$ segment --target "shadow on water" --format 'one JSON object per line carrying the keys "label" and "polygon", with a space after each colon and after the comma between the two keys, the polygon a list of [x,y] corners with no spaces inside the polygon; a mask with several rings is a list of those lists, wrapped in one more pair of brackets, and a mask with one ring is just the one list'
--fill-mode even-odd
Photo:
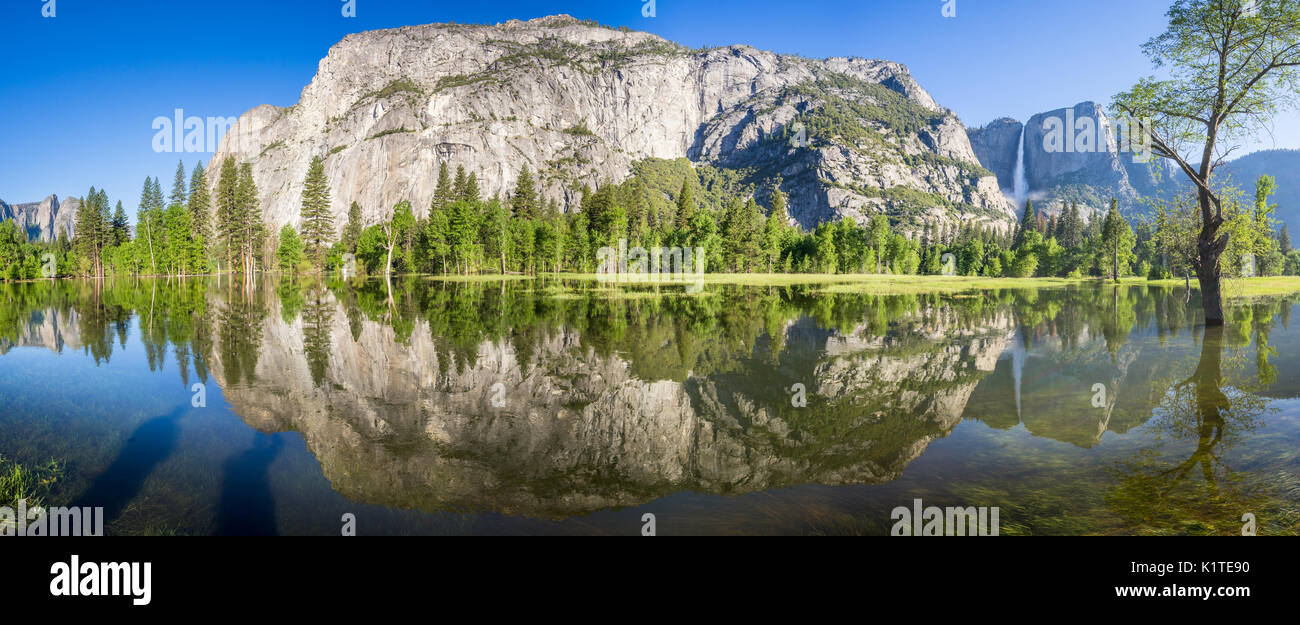
{"label": "shadow on water", "polygon": [[190,406],[185,405],[175,409],[169,414],[151,419],[138,426],[113,462],[72,505],[76,507],[87,506],[102,506],[104,510],[104,524],[109,525],[118,517],[129,502],[136,497],[145,481],[155,468],[170,456],[177,441],[180,418]]}
{"label": "shadow on water", "polygon": [[218,516],[217,535],[276,535],[277,531],[273,500],[267,475],[268,467],[280,453],[283,444],[280,436],[256,433],[252,448],[228,459],[223,465],[224,476]]}

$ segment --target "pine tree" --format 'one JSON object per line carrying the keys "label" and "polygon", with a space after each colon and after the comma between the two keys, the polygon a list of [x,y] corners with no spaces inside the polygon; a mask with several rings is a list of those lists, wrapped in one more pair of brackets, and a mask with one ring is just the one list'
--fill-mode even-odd
{"label": "pine tree", "polygon": [[458,165],[455,176],[452,188],[453,196],[458,199],[466,199],[467,177],[463,165]]}
{"label": "pine tree", "polygon": [[1117,281],[1121,272],[1121,267],[1127,267],[1132,261],[1134,257],[1132,250],[1135,242],[1132,230],[1129,225],[1119,212],[1117,200],[1112,199],[1110,209],[1102,225],[1101,232],[1101,252],[1102,258],[1098,265],[1109,269],[1113,280]]}
{"label": "pine tree", "polygon": [[349,253],[355,253],[362,228],[361,222],[362,218],[360,205],[354,200],[349,208],[348,221],[343,230],[343,242],[346,249]]}
{"label": "pine tree", "polygon": [[156,232],[160,223],[162,200],[161,192],[156,180],[150,177],[146,177],[137,214],[136,240],[143,240],[149,255],[149,266],[151,274],[157,274],[157,254],[159,246],[159,236],[162,232]]}
{"label": "pine tree", "polygon": [[233,273],[235,259],[241,248],[242,237],[239,218],[239,174],[234,158],[228,156],[223,161],[220,168],[214,204],[217,236],[225,248],[226,266],[227,270]]}
{"label": "pine tree", "polygon": [[111,222],[111,245],[119,246],[130,240],[130,230],[128,218],[120,199],[117,203]]}
{"label": "pine tree", "polygon": [[688,230],[693,219],[696,207],[689,180],[684,180],[677,197],[676,206],[677,210],[674,222],[674,228],[680,232],[684,232]]}
{"label": "pine tree", "polygon": [[447,208],[454,199],[451,180],[446,162],[442,162],[440,165],[437,185],[431,207],[434,210],[446,210]]}
{"label": "pine tree", "polygon": [[478,179],[476,173],[471,173],[468,177],[461,195],[461,199],[474,203],[481,203],[481,193]]}
{"label": "pine tree", "polygon": [[537,193],[533,178],[528,166],[524,164],[518,177],[514,193],[510,199],[512,214],[515,218],[534,219],[538,216]]}
{"label": "pine tree", "polygon": [[1033,205],[1032,200],[1027,200],[1013,245],[1018,248],[1023,241],[1026,233],[1037,229],[1037,212]]}
{"label": "pine tree", "polygon": [[107,197],[103,192],[91,187],[87,195],[81,202],[75,215],[75,224],[74,229],[76,237],[74,244],[79,256],[87,265],[83,267],[92,277],[103,277],[102,251],[105,246],[105,238],[109,230],[102,217],[101,203],[107,205]]}
{"label": "pine tree", "polygon": [[304,183],[301,208],[301,237],[304,242],[307,258],[316,265],[318,269],[323,267],[329,241],[334,237],[334,225],[330,206],[331,202],[330,193],[322,159],[318,156],[311,161]]}
{"label": "pine tree", "polygon": [[173,188],[169,200],[169,205],[177,205],[186,206],[187,196],[185,184],[185,171],[183,161],[178,161],[178,166],[174,176]]}
{"label": "pine tree", "polygon": [[1289,255],[1293,249],[1291,239],[1287,225],[1283,224],[1278,234],[1278,243],[1280,251],[1284,255]]}
{"label": "pine tree", "polygon": [[250,276],[255,271],[257,254],[261,249],[265,236],[265,227],[263,223],[257,188],[252,176],[251,163],[245,162],[240,166],[237,190],[239,222],[242,233],[241,237],[243,257],[242,261],[244,273]]}
{"label": "pine tree", "polygon": [[191,227],[195,240],[201,244],[205,245],[211,240],[211,203],[205,169],[201,161],[194,167],[191,177],[189,195],[187,204],[190,214]]}

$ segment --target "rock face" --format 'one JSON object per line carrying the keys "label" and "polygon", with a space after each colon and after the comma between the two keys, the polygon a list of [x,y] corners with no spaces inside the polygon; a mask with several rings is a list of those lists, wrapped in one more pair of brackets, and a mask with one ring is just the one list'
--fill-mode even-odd
{"label": "rock face", "polygon": [[[1085,212],[1106,210],[1112,197],[1126,210],[1138,208],[1142,196],[1161,195],[1179,188],[1177,180],[1159,159],[1152,158],[1152,165],[1134,160],[1140,148],[1125,149],[1116,138],[1117,124],[1107,117],[1101,106],[1093,102],[1084,102],[1071,107],[1035,114],[1024,125],[1024,165],[1029,194],[1039,208],[1055,214],[1066,202],[1077,202]],[[1010,194],[1016,165],[1020,122],[1005,117],[970,133],[972,145],[982,165],[995,173],[1005,193]]]}
{"label": "rock face", "polygon": [[13,219],[26,233],[29,239],[38,239],[42,241],[53,241],[60,233],[72,237],[75,220],[75,213],[81,202],[76,199],[66,199],[61,202],[56,195],[51,195],[39,202],[35,202],[10,205],[0,200],[0,221]]}
{"label": "rock face", "polygon": [[984,127],[968,131],[973,150],[982,164],[996,175],[1000,187],[1009,195],[1014,189],[1014,173],[1017,163],[1023,126],[1022,122],[1009,118],[1001,118]]}
{"label": "rock face", "polygon": [[266,221],[273,227],[298,222],[303,180],[312,157],[324,156],[336,224],[342,224],[351,201],[360,203],[367,224],[386,218],[395,202],[408,199],[419,216],[427,213],[440,161],[478,174],[484,195],[507,195],[524,165],[538,173],[543,192],[567,210],[577,206],[577,187],[622,181],[639,159],[688,157],[695,163],[742,170],[760,197],[779,176],[793,218],[806,226],[845,215],[862,221],[883,210],[904,224],[979,220],[1007,227],[1016,220],[994,177],[980,165],[959,119],[933,101],[902,65],[888,61],[836,58],[818,61],[774,54],[739,45],[696,52],[647,33],[611,29],[558,16],[489,26],[429,25],[351,34],[332,47],[296,105],[284,109],[264,104],[244,114],[221,141],[212,168],[228,156],[252,163]]}

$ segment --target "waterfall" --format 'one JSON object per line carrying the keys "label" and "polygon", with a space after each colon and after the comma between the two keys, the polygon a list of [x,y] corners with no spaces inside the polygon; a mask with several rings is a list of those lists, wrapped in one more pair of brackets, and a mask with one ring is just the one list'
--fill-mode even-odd
{"label": "waterfall", "polygon": [[1013,189],[1017,210],[1022,209],[1027,199],[1028,193],[1028,184],[1026,179],[1024,157],[1025,159],[1025,141],[1027,125],[1021,127],[1022,129],[1018,149],[1016,166],[1014,172]]}

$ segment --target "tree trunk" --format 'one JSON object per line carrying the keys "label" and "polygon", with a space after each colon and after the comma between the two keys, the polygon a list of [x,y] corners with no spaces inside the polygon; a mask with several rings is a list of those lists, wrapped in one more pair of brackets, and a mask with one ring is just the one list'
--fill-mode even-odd
{"label": "tree trunk", "polygon": [[[1198,281],[1200,286],[1202,303],[1205,316],[1205,322],[1207,326],[1224,326],[1224,315],[1222,305],[1220,285],[1220,278],[1217,263],[1207,264],[1203,263],[1203,268],[1198,270]],[[1217,262],[1217,252],[1215,258]]]}
{"label": "tree trunk", "polygon": [[1118,238],[1113,244],[1112,273],[1112,278],[1114,282],[1118,282]]}
{"label": "tree trunk", "polygon": [[1223,326],[1225,321],[1220,286],[1221,269],[1219,259],[1228,243],[1229,236],[1225,234],[1216,238],[1220,220],[1217,216],[1210,222],[1203,226],[1197,243],[1199,255],[1197,269],[1206,326]]}

